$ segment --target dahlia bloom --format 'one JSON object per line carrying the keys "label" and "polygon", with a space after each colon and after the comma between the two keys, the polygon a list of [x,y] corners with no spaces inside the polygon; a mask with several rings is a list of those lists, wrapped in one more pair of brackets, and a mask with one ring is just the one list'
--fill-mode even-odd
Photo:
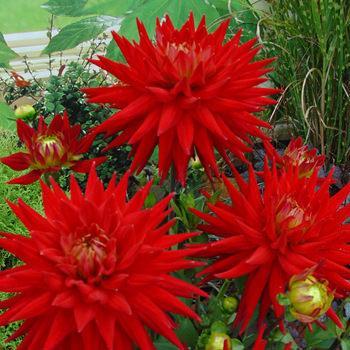
{"label": "dahlia bloom", "polygon": [[310,177],[314,171],[318,172],[320,168],[324,165],[325,159],[325,155],[317,155],[317,148],[309,149],[308,145],[303,145],[303,141],[301,137],[291,140],[284,152],[282,156],[278,157],[277,162],[280,167],[293,167],[297,166],[299,169],[299,177]]}
{"label": "dahlia bloom", "polygon": [[[191,210],[206,222],[199,228],[218,237],[217,241],[199,246],[203,250],[198,254],[203,257],[215,257],[216,261],[202,271],[199,275],[205,275],[206,279],[221,278],[228,279],[247,276],[243,293],[234,326],[239,327],[241,332],[245,331],[252,318],[254,311],[260,302],[258,324],[260,328],[271,306],[277,319],[282,320],[284,309],[276,299],[277,294],[285,292],[292,275],[298,275],[307,269],[317,267],[314,273],[315,278],[328,281],[330,290],[338,297],[343,297],[350,292],[350,268],[350,225],[344,222],[350,216],[350,205],[342,206],[344,200],[350,193],[350,183],[331,198],[328,190],[332,180],[331,172],[319,186],[316,172],[309,178],[300,178],[298,167],[281,169],[278,174],[275,163],[270,170],[266,162],[262,176],[265,184],[262,194],[252,167],[249,170],[249,179],[246,183],[239,174],[235,172],[237,187],[225,177],[223,178],[231,199],[231,205],[220,201],[213,204],[207,203],[212,214],[203,213],[195,209]],[[326,313],[340,327],[341,323],[331,308]],[[281,321],[280,325],[283,330],[283,325]]]}
{"label": "dahlia bloom", "polygon": [[12,335],[12,339],[24,335],[24,339],[18,349],[66,350],[71,349],[100,350],[133,350],[135,345],[142,350],[155,349],[146,327],[168,339],[180,349],[186,349],[174,333],[175,323],[168,313],[173,313],[200,320],[194,311],[181,301],[177,297],[190,298],[194,295],[207,296],[200,289],[170,275],[177,270],[196,267],[203,264],[186,259],[191,249],[171,250],[172,246],[196,235],[192,233],[172,235],[166,234],[175,221],[163,223],[169,213],[167,206],[172,196],[170,195],[152,208],[142,209],[152,183],[145,186],[130,200],[126,201],[128,177],[124,176],[117,186],[114,176],[106,190],[93,169],[90,173],[85,193],[81,191],[76,181],[72,175],[70,195],[68,195],[51,179],[52,188],[42,183],[43,200],[45,216],[39,214],[21,200],[16,204],[10,203],[11,208],[29,231],[28,237],[1,232],[0,247],[9,251],[23,261],[23,265],[0,272],[0,291],[16,294],[0,303],[2,309],[7,309],[0,317],[0,326],[19,320],[24,320],[22,326]]}
{"label": "dahlia bloom", "polygon": [[42,117],[39,118],[39,123],[37,131],[21,120],[17,120],[17,131],[19,139],[22,141],[26,149],[24,152],[18,152],[8,156],[0,158],[1,162],[13,169],[19,171],[30,169],[29,173],[11,180],[7,183],[14,184],[29,184],[38,180],[42,174],[59,171],[63,167],[67,167],[77,172],[88,173],[93,163],[99,164],[105,161],[107,157],[100,157],[86,160],[82,160],[83,156],[89,149],[94,139],[93,135],[88,135],[80,138],[81,129],[80,125],[71,126],[68,117],[66,113],[62,116],[56,115],[48,126]]}
{"label": "dahlia bloom", "polygon": [[159,150],[158,168],[162,179],[166,178],[171,166],[175,168],[177,178],[184,186],[190,157],[198,156],[209,177],[219,174],[214,153],[215,148],[226,161],[230,162],[228,152],[245,161],[244,153],[251,150],[247,144],[251,142],[251,137],[258,137],[265,141],[269,138],[260,130],[260,126],[268,129],[269,125],[252,114],[262,110],[265,106],[276,102],[265,96],[279,92],[275,89],[259,87],[267,79],[263,76],[272,69],[266,68],[274,59],[253,61],[260,48],[255,46],[257,38],[240,45],[241,30],[229,41],[224,42],[229,20],[222,23],[214,33],[208,33],[204,16],[196,29],[192,13],[181,29],[175,29],[170,18],[166,17],[164,21],[157,20],[155,42],[151,41],[142,23],[137,21],[140,43],[130,42],[125,38],[113,33],[114,38],[126,60],[126,64],[112,61],[102,56],[90,61],[115,76],[119,82],[112,86],[83,89],[91,103],[103,103],[120,110],[95,129],[95,133],[105,133],[106,137],[118,135],[106,149],[117,147],[125,143],[131,144],[134,158],[131,167],[132,172],[143,168],[157,146]]}

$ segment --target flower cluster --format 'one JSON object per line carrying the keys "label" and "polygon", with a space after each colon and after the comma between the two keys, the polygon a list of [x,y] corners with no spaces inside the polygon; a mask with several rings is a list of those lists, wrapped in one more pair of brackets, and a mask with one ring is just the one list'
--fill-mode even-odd
{"label": "flower cluster", "polygon": [[[271,306],[277,319],[281,319],[285,309],[278,303],[277,294],[285,292],[290,278],[316,266],[320,266],[314,273],[315,278],[328,281],[330,290],[335,290],[338,297],[345,297],[350,291],[350,270],[348,266],[350,262],[350,225],[344,222],[350,215],[350,205],[341,206],[350,191],[350,183],[331,198],[328,190],[333,177],[331,172],[319,187],[316,171],[310,178],[300,177],[298,166],[284,168],[279,174],[274,163],[271,169],[266,162],[262,175],[264,182],[264,189],[262,194],[257,179],[251,166],[249,172],[249,179],[246,183],[239,174],[234,174],[238,188],[225,177],[223,178],[231,200],[231,204],[220,201],[213,204],[207,203],[212,215],[192,209],[194,213],[207,222],[199,227],[204,231],[219,237],[212,243],[198,246],[203,249],[198,255],[206,258],[215,257],[216,261],[201,271],[198,275],[205,275],[206,279],[221,278],[230,279],[247,275],[243,294],[234,324],[242,330],[246,330],[256,308],[260,302],[258,324],[261,326]],[[341,327],[341,322],[331,308],[326,313]]]}
{"label": "flower cluster", "polygon": [[[310,326],[314,322],[323,327],[318,318],[325,314],[340,328],[343,324],[331,306],[333,298],[343,298],[350,294],[350,225],[347,221],[350,215],[350,204],[343,205],[350,192],[350,183],[332,197],[329,192],[333,172],[320,181],[318,174],[326,159],[304,145],[301,137],[292,141],[280,156],[261,129],[271,126],[253,114],[276,102],[267,96],[276,93],[278,89],[263,87],[272,59],[254,60],[260,48],[255,46],[256,39],[240,44],[241,31],[225,42],[229,21],[225,21],[212,33],[208,33],[204,16],[196,28],[192,14],[183,26],[177,30],[168,16],[157,21],[155,40],[150,39],[143,24],[137,20],[140,41],[133,43],[113,32],[114,38],[126,60],[124,65],[101,56],[91,61],[117,78],[116,85],[84,89],[91,103],[107,104],[118,111],[82,138],[80,125],[70,126],[68,115],[55,116],[48,126],[40,116],[37,129],[28,125],[36,117],[31,108],[18,111],[17,133],[26,150],[0,159],[5,164],[18,171],[30,169],[29,173],[12,180],[8,183],[26,184],[66,167],[78,172],[90,172],[85,190],[81,190],[75,178],[71,176],[70,193],[65,193],[53,179],[41,183],[44,214],[40,214],[21,200],[8,204],[29,232],[27,236],[0,232],[0,245],[24,263],[0,273],[0,291],[8,294],[7,299],[0,301],[0,327],[15,321],[24,321],[9,339],[24,338],[18,350],[32,349],[57,350],[71,349],[102,350],[156,350],[150,331],[167,339],[179,349],[187,349],[175,332],[175,314],[200,322],[198,314],[180,298],[207,297],[207,293],[175,275],[180,270],[196,268],[203,283],[213,279],[233,279],[244,276],[244,289],[239,302],[235,297],[226,297],[222,303],[224,311],[235,314],[233,326],[245,333],[258,309],[257,334],[253,350],[262,350],[266,348],[267,316],[271,310],[283,332],[285,309],[277,296],[283,295],[288,299],[291,315]],[[204,222],[198,228],[212,237],[207,243],[182,244],[201,233],[168,233],[175,222],[168,207],[172,194],[145,209],[152,182],[137,191],[133,197],[128,198],[128,178],[133,172],[142,170],[157,147],[159,175],[163,181],[173,166],[177,180],[185,186],[188,163],[192,157],[201,163],[213,186],[213,176],[221,177],[216,157],[220,155],[233,171],[234,180],[222,176],[224,190],[220,197],[206,193],[209,211],[190,210]],[[117,184],[115,174],[105,189],[94,170],[106,157],[82,160],[99,132],[113,138],[106,150],[127,143],[131,145],[133,161],[130,169]],[[267,155],[263,171],[255,173],[245,156],[256,137],[263,141]],[[205,350],[232,350],[234,341],[226,332],[212,328]],[[244,179],[232,165],[233,155],[248,164],[248,180]],[[290,342],[284,349],[293,348]]]}
{"label": "flower cluster", "polygon": [[301,137],[291,140],[287,147],[284,151],[283,155],[279,157],[277,155],[277,162],[279,167],[283,167],[292,168],[298,167],[300,177],[311,177],[314,172],[318,172],[320,168],[324,165],[325,159],[325,155],[317,155],[317,149],[309,149],[307,145],[303,145],[303,141]]}

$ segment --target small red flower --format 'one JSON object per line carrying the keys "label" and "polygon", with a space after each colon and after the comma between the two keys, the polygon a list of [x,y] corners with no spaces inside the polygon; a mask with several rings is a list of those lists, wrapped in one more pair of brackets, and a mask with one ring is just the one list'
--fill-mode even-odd
{"label": "small red flower", "polygon": [[166,178],[171,166],[175,167],[177,179],[184,185],[189,161],[191,157],[198,156],[208,175],[219,175],[214,150],[216,149],[225,160],[230,163],[228,152],[245,161],[244,152],[252,150],[246,145],[251,142],[251,137],[258,137],[266,141],[268,137],[261,131],[260,127],[269,128],[269,124],[255,117],[253,113],[263,110],[263,106],[276,103],[265,96],[278,92],[278,90],[259,86],[268,79],[263,76],[272,69],[265,67],[275,59],[253,61],[260,48],[254,46],[257,40],[253,39],[240,45],[241,30],[230,40],[223,43],[230,20],[224,21],[214,33],[208,33],[204,16],[196,29],[192,13],[181,29],[175,29],[169,17],[162,21],[157,20],[155,42],[151,41],[142,22],[137,22],[140,39],[139,43],[131,42],[115,33],[113,35],[126,60],[126,64],[112,61],[102,56],[92,62],[116,77],[120,82],[113,86],[84,89],[91,103],[104,103],[120,110],[94,130],[98,133],[105,133],[106,137],[119,134],[106,149],[117,147],[128,142],[132,147],[131,153],[134,157],[131,169],[141,171],[157,146],[159,150],[159,171],[162,179]]}
{"label": "small red flower", "polygon": [[81,129],[80,125],[71,126],[69,122],[68,116],[65,112],[64,116],[56,115],[48,126],[41,116],[39,122],[37,131],[21,120],[17,120],[17,131],[19,139],[23,142],[26,149],[24,152],[20,152],[1,158],[0,161],[13,169],[18,171],[30,169],[29,173],[9,181],[10,184],[29,184],[38,180],[42,174],[46,173],[59,171],[63,167],[67,167],[77,172],[87,173],[91,167],[92,163],[100,164],[106,160],[106,157],[100,157],[86,160],[82,160],[83,156],[89,149],[94,139],[92,135],[85,136],[80,138]]}
{"label": "small red flower", "polygon": [[291,140],[284,152],[283,156],[279,157],[277,161],[278,165],[282,167],[299,167],[299,177],[310,177],[314,171],[318,172],[320,168],[324,165],[325,159],[325,155],[317,155],[317,148],[309,149],[308,145],[303,145],[303,141],[301,137]]}
{"label": "small red flower", "polygon": [[151,186],[150,182],[130,200],[125,200],[129,176],[124,176],[117,186],[113,176],[106,190],[93,169],[90,174],[84,194],[72,175],[70,195],[68,195],[52,180],[52,188],[42,183],[43,200],[45,216],[41,216],[21,200],[17,204],[9,203],[10,207],[28,229],[29,237],[1,232],[0,246],[13,254],[23,261],[23,265],[0,272],[0,288],[1,292],[16,293],[0,303],[1,308],[7,309],[0,317],[1,326],[17,320],[24,320],[22,326],[12,335],[11,340],[24,335],[24,339],[17,350],[31,349],[58,350],[76,349],[95,350],[133,350],[136,346],[143,350],[156,350],[146,329],[150,329],[168,339],[180,349],[185,349],[174,332],[176,325],[169,312],[200,320],[195,312],[177,297],[190,298],[195,295],[207,296],[200,289],[171,275],[174,271],[201,266],[202,263],[185,259],[191,254],[191,249],[173,250],[171,247],[197,234],[193,233],[170,235],[166,234],[175,221],[164,222],[170,212],[167,208],[171,195],[147,210],[142,208]]}
{"label": "small red flower", "polygon": [[[319,185],[316,171],[308,178],[299,176],[298,166],[277,171],[275,163],[270,170],[266,163],[262,176],[264,180],[264,189],[262,194],[252,167],[249,171],[249,181],[245,182],[241,176],[236,172],[235,176],[238,188],[225,177],[223,178],[231,200],[231,205],[220,201],[207,205],[213,214],[206,214],[194,209],[193,212],[208,223],[199,227],[204,231],[218,237],[217,241],[202,246],[201,257],[216,257],[216,261],[201,272],[207,279],[220,278],[230,279],[246,275],[245,287],[234,324],[244,332],[253,316],[254,311],[260,302],[258,325],[261,326],[271,306],[278,320],[282,318],[285,309],[276,300],[277,294],[285,292],[290,278],[294,275],[298,275],[307,269],[318,266],[314,274],[317,279],[328,281],[330,290],[335,292],[336,297],[343,297],[350,292],[350,268],[350,225],[344,221],[350,216],[350,205],[342,206],[343,202],[350,192],[350,183],[334,196],[330,197],[329,186],[332,182],[332,173]],[[327,313],[337,324],[342,325],[331,307]]]}

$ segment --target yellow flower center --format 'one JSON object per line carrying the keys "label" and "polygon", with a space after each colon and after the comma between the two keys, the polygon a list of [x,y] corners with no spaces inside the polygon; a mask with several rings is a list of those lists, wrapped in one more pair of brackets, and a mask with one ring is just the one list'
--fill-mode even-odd
{"label": "yellow flower center", "polygon": [[210,58],[211,52],[209,49],[204,50],[196,45],[196,43],[191,43],[186,42],[176,43],[173,42],[166,45],[164,53],[166,55],[176,68],[179,74],[179,77],[185,78],[189,78],[193,73],[201,61],[205,61]]}
{"label": "yellow flower center", "polygon": [[77,272],[79,276],[83,278],[87,278],[91,276],[98,276],[103,268],[103,263],[107,255],[106,250],[106,245],[104,241],[103,237],[95,237],[91,235],[86,235],[75,243],[70,252],[74,259],[77,267]]}
{"label": "yellow flower center", "polygon": [[298,226],[304,222],[302,221],[308,220],[308,217],[305,212],[293,198],[289,197],[281,201],[278,207],[276,217],[276,221],[277,227],[281,229],[284,228],[292,229]]}
{"label": "yellow flower center", "polygon": [[61,165],[61,159],[65,152],[64,146],[61,141],[58,137],[54,135],[48,136],[42,136],[37,139],[36,144],[36,149],[39,154],[44,160],[44,164],[43,165],[39,158],[37,166],[39,168],[44,168],[56,166]]}

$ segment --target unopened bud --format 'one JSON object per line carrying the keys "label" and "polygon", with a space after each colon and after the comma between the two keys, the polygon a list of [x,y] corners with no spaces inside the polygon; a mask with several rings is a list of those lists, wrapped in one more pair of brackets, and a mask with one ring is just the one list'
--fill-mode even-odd
{"label": "unopened bud", "polygon": [[235,297],[227,297],[223,299],[223,304],[222,302],[223,307],[226,312],[233,313],[237,310],[238,306],[238,299]]}
{"label": "unopened bud", "polygon": [[205,347],[205,350],[232,350],[231,341],[231,339],[227,334],[223,333],[212,333],[209,338],[207,343]]}
{"label": "unopened bud", "polygon": [[289,290],[287,294],[291,304],[290,307],[291,314],[300,321],[307,323],[312,322],[324,314],[330,307],[333,300],[334,296],[329,290],[327,285],[327,281],[319,281],[312,275],[301,275],[297,276],[293,276],[289,283]]}
{"label": "unopened bud", "polygon": [[25,105],[18,107],[15,111],[15,116],[17,119],[21,119],[29,121],[29,120],[33,120],[36,116],[36,111],[33,106],[29,105]]}

